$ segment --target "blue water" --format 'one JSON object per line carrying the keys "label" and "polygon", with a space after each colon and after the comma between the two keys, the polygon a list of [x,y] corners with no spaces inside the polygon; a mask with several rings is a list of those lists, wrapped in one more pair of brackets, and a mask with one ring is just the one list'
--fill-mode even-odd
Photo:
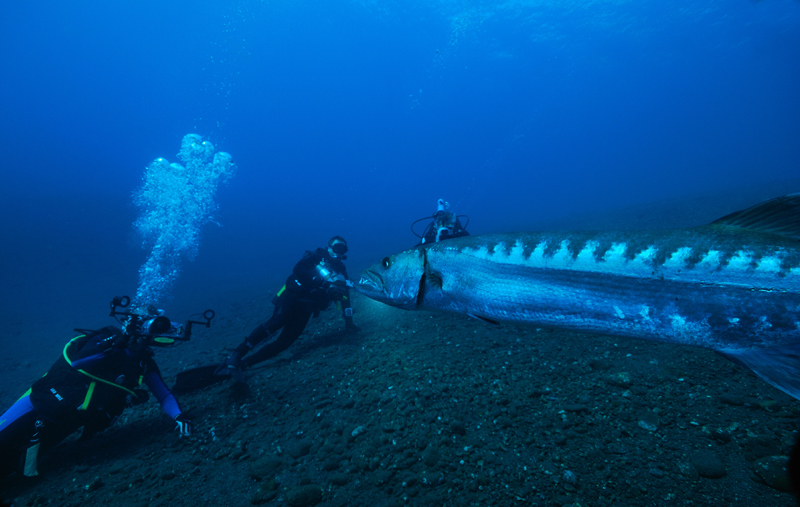
{"label": "blue water", "polygon": [[236,175],[217,190],[215,222],[203,225],[197,257],[183,266],[170,304],[177,311],[200,310],[244,285],[263,287],[266,301],[305,250],[321,246],[335,233],[349,239],[351,271],[416,243],[408,225],[434,211],[437,198],[449,200],[455,212],[469,215],[472,234],[533,228],[547,220],[681,197],[755,188],[800,176],[800,2],[793,0],[458,2],[285,1],[117,2],[7,2],[0,16],[0,120],[3,284],[0,305],[5,361],[18,362],[45,343],[55,351],[75,326],[108,325],[107,302],[113,295],[134,294],[147,252],[132,225],[140,213],[130,197],[142,185],[145,168],[159,156],[174,162],[184,134],[196,133],[234,157]]}

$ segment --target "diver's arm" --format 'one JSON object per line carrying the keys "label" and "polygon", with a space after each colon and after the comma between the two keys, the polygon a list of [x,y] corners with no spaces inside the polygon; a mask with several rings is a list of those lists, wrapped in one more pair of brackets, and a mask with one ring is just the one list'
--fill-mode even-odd
{"label": "diver's arm", "polygon": [[176,423],[176,430],[183,436],[189,436],[192,432],[192,426],[191,422],[182,412],[178,404],[177,400],[164,383],[160,374],[156,368],[156,371],[152,371],[145,374],[143,379],[159,402],[162,408]]}
{"label": "diver's arm", "polygon": [[177,400],[165,384],[159,372],[152,371],[145,374],[143,380],[156,398],[164,411],[174,420],[182,413]]}

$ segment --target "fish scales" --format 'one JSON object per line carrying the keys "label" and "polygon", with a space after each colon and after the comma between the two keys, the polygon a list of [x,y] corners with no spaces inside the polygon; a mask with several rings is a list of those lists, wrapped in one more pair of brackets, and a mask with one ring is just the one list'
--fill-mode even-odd
{"label": "fish scales", "polygon": [[[495,258],[483,259],[471,249],[438,252],[428,249],[428,262],[435,271],[440,264],[448,267],[441,269],[442,289],[429,289],[420,303],[423,309],[458,311],[495,319],[546,325],[564,325],[584,331],[603,332],[697,345],[735,347],[741,339],[750,344],[750,333],[763,327],[762,316],[774,324],[776,336],[791,340],[798,323],[783,317],[787,313],[797,313],[800,296],[786,291],[765,291],[760,298],[752,299],[753,288],[734,285],[711,284],[705,276],[703,281],[673,280],[652,275],[638,277],[593,270],[580,271],[575,269],[538,267],[501,262]],[[634,290],[637,298],[630,298]],[[715,339],[712,330],[719,334]]]}

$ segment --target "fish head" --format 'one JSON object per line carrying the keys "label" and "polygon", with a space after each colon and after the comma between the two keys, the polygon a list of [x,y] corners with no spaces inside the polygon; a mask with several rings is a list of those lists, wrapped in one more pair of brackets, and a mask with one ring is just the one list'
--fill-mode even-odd
{"label": "fish head", "polygon": [[420,285],[424,279],[425,269],[425,257],[423,248],[416,248],[386,257],[380,262],[362,271],[358,282],[355,286],[356,290],[370,298],[384,303],[388,305],[410,310],[417,308],[417,301],[420,290]]}

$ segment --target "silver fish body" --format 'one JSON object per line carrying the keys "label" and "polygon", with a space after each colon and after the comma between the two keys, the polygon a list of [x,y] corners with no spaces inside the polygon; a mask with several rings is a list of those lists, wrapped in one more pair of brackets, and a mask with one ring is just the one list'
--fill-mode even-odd
{"label": "silver fish body", "polygon": [[772,384],[800,400],[800,240],[793,234],[800,196],[795,195],[773,200],[705,226],[682,230],[650,231],[497,234],[459,238],[399,253],[364,271],[357,288],[369,297],[403,308],[464,313],[487,320],[517,322],[711,348],[748,367]]}

